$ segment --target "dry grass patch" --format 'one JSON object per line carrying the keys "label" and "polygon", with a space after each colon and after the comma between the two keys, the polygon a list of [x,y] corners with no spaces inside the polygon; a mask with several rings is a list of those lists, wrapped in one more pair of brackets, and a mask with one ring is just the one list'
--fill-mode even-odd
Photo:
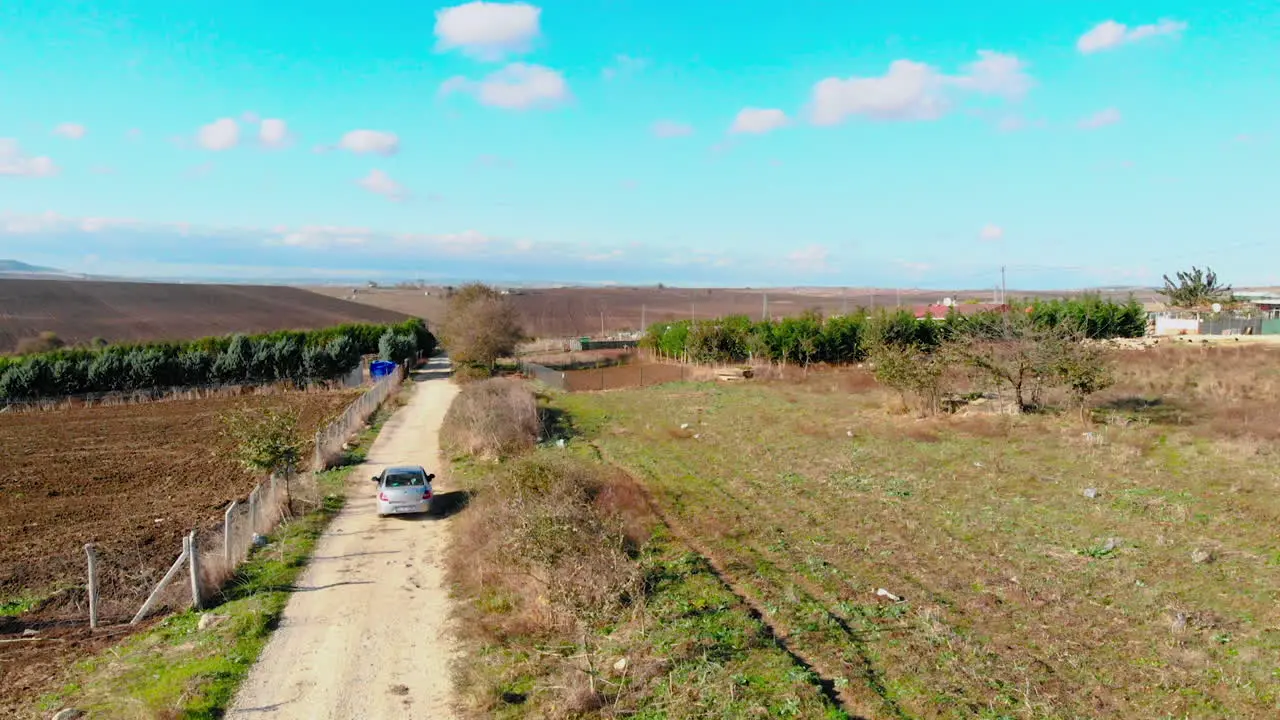
{"label": "dry grass patch", "polygon": [[496,459],[513,456],[530,449],[537,443],[541,428],[536,399],[529,387],[519,380],[507,378],[494,378],[464,386],[446,414],[441,431],[441,444],[445,452],[455,457],[470,455],[487,459]]}
{"label": "dry grass patch", "polygon": [[[1252,387],[1266,388],[1280,355],[1242,353],[1218,371],[1214,354],[1190,351],[1204,363],[1201,395],[1184,388],[1197,371],[1185,355],[1145,356],[1151,367],[1129,368],[1116,397],[1134,397],[1137,382],[1164,383],[1169,395],[1150,394],[1131,420],[1083,429],[1075,416],[941,417],[920,421],[894,416],[829,389],[821,378],[802,383],[686,386],[561,399],[606,456],[633,470],[651,490],[659,507],[705,544],[797,653],[816,667],[833,668],[846,707],[869,717],[972,718],[1277,717],[1280,713],[1280,690],[1274,658],[1280,655],[1280,549],[1273,530],[1280,513],[1280,460],[1244,435],[1229,438],[1213,410]],[[676,440],[664,430],[698,418],[699,441]],[[1172,423],[1151,416],[1170,405],[1198,409]],[[1220,372],[1252,373],[1253,383],[1210,382]],[[879,587],[906,600],[887,603]]]}

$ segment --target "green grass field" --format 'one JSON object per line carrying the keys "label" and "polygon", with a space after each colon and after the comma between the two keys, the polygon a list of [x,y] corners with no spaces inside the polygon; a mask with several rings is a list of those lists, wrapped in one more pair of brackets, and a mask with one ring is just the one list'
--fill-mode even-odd
{"label": "green grass field", "polygon": [[[633,391],[555,396],[580,437],[642,482],[678,535],[702,551],[787,644],[833,686],[850,714],[879,718],[1272,718],[1280,716],[1280,528],[1279,462],[1268,444],[1206,431],[1185,417],[1164,426],[1160,417],[1095,427],[1090,438],[1073,419],[1056,416],[911,418],[894,414],[878,392],[814,382],[802,384],[679,384]],[[876,594],[880,588],[904,599],[898,603]]]}

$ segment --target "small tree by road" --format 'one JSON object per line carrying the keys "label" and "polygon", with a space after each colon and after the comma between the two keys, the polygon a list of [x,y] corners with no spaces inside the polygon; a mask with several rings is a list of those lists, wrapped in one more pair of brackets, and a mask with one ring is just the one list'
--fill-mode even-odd
{"label": "small tree by road", "polygon": [[253,409],[244,409],[223,416],[224,434],[233,444],[233,453],[242,466],[251,473],[258,474],[278,473],[284,475],[287,507],[292,511],[290,481],[292,473],[301,460],[303,443],[298,427],[299,418],[296,412],[291,410],[282,411],[265,407]]}
{"label": "small tree by road", "polygon": [[492,369],[499,358],[513,355],[518,343],[525,339],[519,320],[518,312],[506,297],[487,285],[472,283],[457,289],[449,299],[446,318],[441,329],[442,341],[454,363],[461,365]]}

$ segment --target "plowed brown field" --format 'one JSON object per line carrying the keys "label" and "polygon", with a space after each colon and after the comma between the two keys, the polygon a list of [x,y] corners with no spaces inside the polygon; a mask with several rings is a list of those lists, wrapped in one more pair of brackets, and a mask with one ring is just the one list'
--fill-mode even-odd
{"label": "plowed brown field", "polygon": [[[242,498],[257,481],[237,465],[220,433],[222,412],[246,405],[297,408],[305,437],[355,399],[353,390],[316,393],[288,393],[160,402],[109,407],[81,407],[30,413],[0,413],[0,604],[16,599],[48,599],[20,617],[0,617],[0,713],[0,717],[20,717],[32,699],[57,687],[63,667],[122,638],[132,630],[126,622],[181,550],[181,536],[190,529],[216,527],[229,500]],[[102,614],[109,627],[91,632],[87,626],[84,591],[86,564],[83,545],[91,541],[98,546]],[[182,583],[175,583],[165,595],[184,602]],[[28,628],[39,632],[31,638],[19,635]]]}
{"label": "plowed brown field", "polygon": [[[210,398],[106,407],[78,407],[40,412],[0,414],[0,556],[0,600],[22,595],[37,596],[61,585],[83,584],[85,572],[84,543],[96,543],[107,567],[135,575],[139,585],[167,568],[181,550],[181,536],[195,527],[216,524],[228,501],[248,493],[257,480],[238,466],[221,434],[221,413],[250,404],[297,408],[305,437],[355,398],[351,391]],[[126,588],[103,587],[105,606]],[[103,579],[122,583],[128,578],[116,577]]]}
{"label": "plowed brown field", "polygon": [[0,279],[0,352],[13,352],[20,339],[51,331],[68,343],[81,344],[100,337],[112,342],[189,339],[240,332],[251,333],[290,329],[313,329],[351,322],[387,323],[405,320],[405,314],[319,295],[294,287],[145,283],[19,279]]}

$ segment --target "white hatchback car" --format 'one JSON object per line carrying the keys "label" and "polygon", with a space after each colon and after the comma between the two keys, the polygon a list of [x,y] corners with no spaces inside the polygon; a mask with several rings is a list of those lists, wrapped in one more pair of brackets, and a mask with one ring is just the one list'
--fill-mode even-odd
{"label": "white hatchback car", "polygon": [[393,466],[385,468],[379,475],[373,477],[372,481],[378,484],[378,507],[377,512],[379,517],[396,514],[430,513],[433,494],[431,482],[435,476],[426,472],[422,466]]}

